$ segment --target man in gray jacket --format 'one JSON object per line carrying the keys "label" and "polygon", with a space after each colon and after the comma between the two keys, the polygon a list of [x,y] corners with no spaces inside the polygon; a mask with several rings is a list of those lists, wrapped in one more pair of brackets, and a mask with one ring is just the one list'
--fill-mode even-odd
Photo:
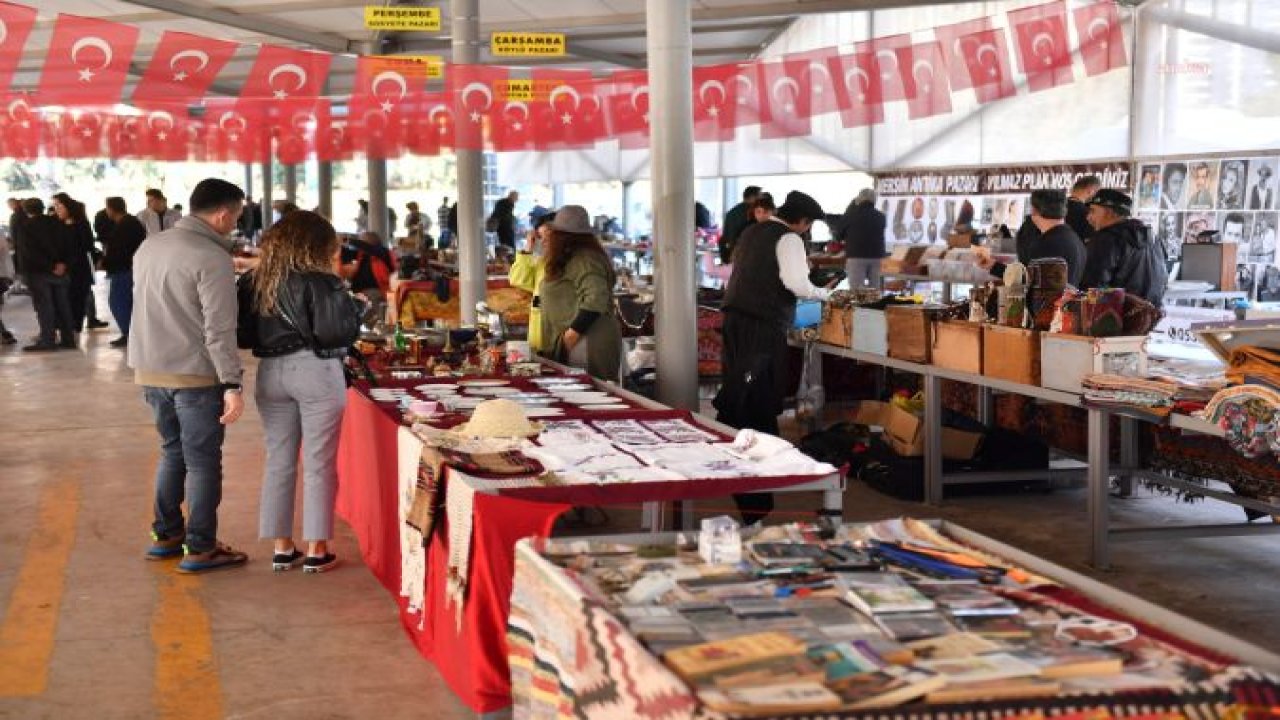
{"label": "man in gray jacket", "polygon": [[[222,491],[222,447],[226,425],[237,421],[243,410],[241,391],[242,366],[236,342],[238,308],[229,234],[237,225],[246,197],[239,187],[220,179],[205,179],[196,186],[190,198],[190,215],[179,220],[176,225],[143,243],[134,259],[134,306],[128,340],[128,359],[154,416],[163,449],[156,476],[155,518],[148,558],[159,560],[184,554],[178,572],[196,573],[245,564],[247,556],[217,541],[217,511]],[[187,500],[189,517],[184,524],[181,505]]]}

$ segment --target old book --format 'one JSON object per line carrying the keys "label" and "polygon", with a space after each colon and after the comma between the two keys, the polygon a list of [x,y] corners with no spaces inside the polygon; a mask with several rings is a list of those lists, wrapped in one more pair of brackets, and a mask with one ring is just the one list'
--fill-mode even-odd
{"label": "old book", "polygon": [[670,668],[685,679],[694,682],[700,678],[731,668],[782,656],[803,654],[804,648],[803,643],[784,633],[768,632],[741,636],[719,641],[700,644],[665,653],[662,658]]}
{"label": "old book", "polygon": [[973,633],[963,632],[937,636],[907,643],[907,647],[921,660],[937,660],[963,658],[1002,650],[1005,647],[992,640]]}
{"label": "old book", "polygon": [[925,700],[930,703],[951,703],[1008,700],[1023,699],[1056,696],[1062,690],[1059,682],[1043,678],[1031,677],[1027,678],[1006,679],[947,686],[929,693]]}
{"label": "old book", "polygon": [[721,689],[726,688],[788,684],[798,682],[822,682],[826,675],[824,669],[805,655],[789,655],[767,659],[738,666],[704,677],[701,682]]}
{"label": "old book", "polygon": [[943,675],[946,679],[948,685],[955,685],[1039,676],[1041,668],[1007,653],[993,653],[966,658],[956,658],[941,660],[922,660],[917,662],[918,666]]}
{"label": "old book", "polygon": [[820,546],[804,543],[768,542],[754,542],[747,545],[748,550],[752,558],[759,563],[766,566],[785,565],[816,565],[825,558],[825,552]]}
{"label": "old book", "polygon": [[1050,678],[1065,678],[1085,676],[1094,676],[1117,675],[1123,672],[1123,659],[1119,654],[1103,649],[1078,646],[1059,645],[1052,647],[1036,647],[1010,652],[1011,655],[1039,667],[1043,676]]}
{"label": "old book", "polygon": [[956,627],[940,614],[935,612],[919,612],[913,613],[882,614],[875,618],[891,638],[903,643],[947,634],[956,632]]}
{"label": "old book", "polygon": [[1018,606],[1006,599],[976,584],[920,583],[915,587],[923,594],[935,602],[939,607],[955,617],[1019,615],[1020,611]]}
{"label": "old book", "polygon": [[806,618],[816,625],[828,638],[839,640],[849,640],[883,635],[883,630],[869,617],[853,609],[839,599],[833,598],[805,598],[790,605],[796,614]]}
{"label": "old book", "polygon": [[888,572],[841,572],[836,575],[838,585],[843,591],[843,597],[856,608],[872,615],[896,613],[927,611],[934,609],[935,603],[923,595],[897,574]]}
{"label": "old book", "polygon": [[963,629],[990,638],[1001,639],[1027,639],[1033,636],[1031,629],[1018,616],[972,616],[957,619]]}
{"label": "old book", "polygon": [[765,715],[792,712],[808,712],[832,709],[841,706],[842,698],[818,682],[809,681],[766,686],[718,689],[700,689],[697,694],[702,703],[711,710],[738,715]]}
{"label": "old book", "polygon": [[946,681],[942,676],[917,667],[890,665],[879,670],[853,675],[828,685],[841,699],[847,709],[856,709],[890,707],[911,701],[943,687]]}

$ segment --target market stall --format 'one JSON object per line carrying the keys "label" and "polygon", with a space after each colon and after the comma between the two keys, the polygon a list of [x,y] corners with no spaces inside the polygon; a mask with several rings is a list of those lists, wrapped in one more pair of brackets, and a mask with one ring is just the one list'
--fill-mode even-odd
{"label": "market stall", "polygon": [[953,524],[903,518],[843,527],[829,535],[814,527],[783,525],[739,541],[744,564],[720,564],[706,560],[708,544],[723,550],[722,539],[699,536],[612,536],[520,543],[509,635],[516,717],[649,718],[804,717],[838,718],[1075,717],[1243,717],[1276,705],[1279,656]]}

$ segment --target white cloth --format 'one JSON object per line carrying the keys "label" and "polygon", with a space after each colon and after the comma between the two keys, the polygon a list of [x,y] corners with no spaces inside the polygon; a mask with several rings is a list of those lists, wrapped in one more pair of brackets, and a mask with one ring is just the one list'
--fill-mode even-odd
{"label": "white cloth", "polygon": [[763,460],[790,450],[794,447],[791,443],[782,438],[750,429],[745,429],[739,431],[730,447],[739,455],[754,460]]}
{"label": "white cloth", "polygon": [[[411,430],[401,427],[398,432],[398,516],[400,520],[401,580],[400,595],[408,599],[408,612],[419,613],[423,607],[425,594],[426,556],[422,533],[406,522],[416,489],[423,443]],[[420,616],[418,629],[422,629],[425,618]]]}
{"label": "white cloth", "polygon": [[[624,467],[639,467],[641,462],[617,449],[612,445],[606,442],[593,444],[559,445],[551,447],[538,446],[528,442],[521,450],[523,454],[540,462],[547,471],[556,472],[583,468],[592,465],[602,470]],[[611,464],[608,458],[619,459]]]}
{"label": "white cloth", "polygon": [[[827,300],[833,291],[812,285],[809,280],[810,267],[803,240],[799,235],[793,232],[788,232],[778,241],[775,251],[779,269],[780,278],[785,287],[799,299]],[[771,218],[772,221],[784,224],[780,219]]]}
{"label": "white cloth", "polygon": [[462,630],[463,614],[469,577],[475,491],[458,471],[449,470],[446,479],[446,509],[448,521],[449,543],[445,600],[446,606],[453,603],[458,631]]}

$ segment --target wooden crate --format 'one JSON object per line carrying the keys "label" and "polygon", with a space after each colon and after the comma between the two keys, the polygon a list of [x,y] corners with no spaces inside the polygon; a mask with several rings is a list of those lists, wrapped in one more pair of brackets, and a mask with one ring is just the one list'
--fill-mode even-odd
{"label": "wooden crate", "polygon": [[981,374],[983,365],[983,333],[981,324],[957,320],[945,320],[935,323],[933,329],[932,362],[939,367],[966,373]]}
{"label": "wooden crate", "polygon": [[884,310],[868,308],[855,308],[853,316],[853,349],[857,351],[880,355],[888,355],[886,315]]}
{"label": "wooden crate", "polygon": [[819,327],[819,341],[825,343],[844,348],[853,348],[853,323],[854,307],[837,307],[825,303],[822,308],[822,315]]}
{"label": "wooden crate", "polygon": [[1043,333],[1041,337],[1041,380],[1044,387],[1075,393],[1083,393],[1082,381],[1087,374],[1101,373],[1139,377],[1145,376],[1147,369],[1146,336],[1099,338],[1065,334]]}
{"label": "wooden crate", "polygon": [[983,375],[991,377],[1028,385],[1039,385],[1041,369],[1041,346],[1038,331],[987,324],[983,326]]}
{"label": "wooden crate", "polygon": [[905,306],[891,306],[885,309],[888,344],[888,356],[910,362],[926,364],[930,362],[932,345],[932,317],[925,307],[917,305]]}

